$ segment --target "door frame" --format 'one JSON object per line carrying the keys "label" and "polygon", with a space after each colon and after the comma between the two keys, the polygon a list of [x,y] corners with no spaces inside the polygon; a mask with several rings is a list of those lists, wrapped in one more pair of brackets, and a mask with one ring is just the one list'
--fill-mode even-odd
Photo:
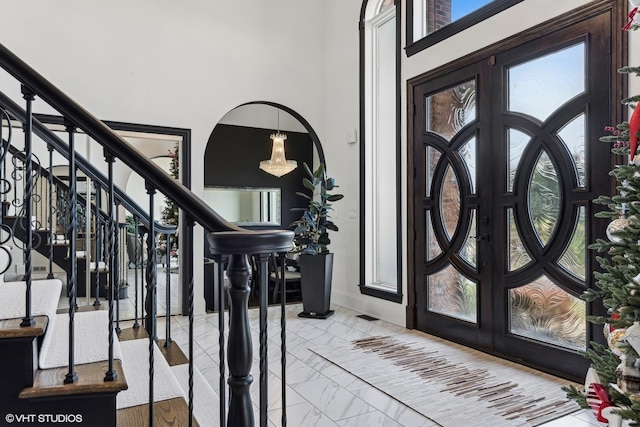
{"label": "door frame", "polygon": [[[625,115],[625,106],[614,101],[624,97],[627,92],[626,78],[620,78],[616,71],[627,63],[627,38],[624,30],[615,31],[615,28],[621,28],[626,21],[626,5],[614,0],[609,0],[591,4],[567,13],[534,27],[428,72],[408,80],[407,85],[407,145],[412,148],[407,150],[407,195],[413,195],[417,189],[414,180],[416,166],[413,156],[413,147],[416,142],[414,131],[415,121],[414,94],[415,88],[437,77],[471,65],[523,44],[534,40],[542,35],[550,34],[602,14],[609,14],[612,28],[611,43],[612,54],[610,75],[611,119],[612,123],[622,122]],[[420,251],[414,238],[416,227],[415,202],[413,197],[407,197],[407,293],[406,322],[407,328],[413,329],[417,327],[417,291],[416,284],[421,282],[416,278],[415,256]],[[607,221],[599,219],[593,221],[591,236],[605,236]],[[594,334],[593,324],[587,323],[588,335],[597,341],[602,341],[601,333]],[[609,178],[611,195],[615,193],[615,182]],[[600,306],[589,306],[591,313],[601,312]],[[614,162],[613,157],[610,165],[612,169]]]}

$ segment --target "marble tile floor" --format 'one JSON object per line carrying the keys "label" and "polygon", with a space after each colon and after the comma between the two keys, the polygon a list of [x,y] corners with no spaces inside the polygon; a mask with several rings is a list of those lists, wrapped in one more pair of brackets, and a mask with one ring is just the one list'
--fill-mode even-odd
{"label": "marble tile floor", "polygon": [[[335,315],[325,320],[298,318],[301,305],[287,305],[286,313],[287,323],[286,334],[287,356],[287,417],[289,426],[304,427],[427,427],[440,425],[310,351],[309,347],[327,344],[336,344],[358,338],[377,335],[411,334],[415,337],[422,334],[380,320],[368,321],[357,317],[358,313],[344,307],[334,306]],[[217,393],[219,389],[218,318],[217,313],[196,316],[194,324],[194,362]],[[269,426],[281,426],[280,333],[280,307],[270,307],[268,313],[269,409]],[[258,383],[259,373],[258,362],[259,340],[258,309],[250,309],[249,315],[254,351],[252,398],[257,421]],[[589,427],[606,426],[596,421],[589,411],[580,411],[545,424],[544,427]],[[188,317],[174,316],[171,323],[171,338],[186,352],[188,348]],[[165,324],[163,319],[159,319],[157,330],[160,338],[164,338]]]}

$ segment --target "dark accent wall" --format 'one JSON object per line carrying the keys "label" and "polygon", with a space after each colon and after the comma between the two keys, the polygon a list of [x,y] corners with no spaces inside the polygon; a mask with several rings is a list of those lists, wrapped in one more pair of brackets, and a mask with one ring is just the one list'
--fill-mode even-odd
{"label": "dark accent wall", "polygon": [[[302,186],[302,180],[306,175],[303,165],[304,161],[313,169],[313,142],[308,133],[281,131],[288,136],[285,142],[286,159],[297,160],[299,167],[290,173],[279,178],[269,174],[259,169],[259,162],[271,158],[272,141],[269,136],[277,131],[273,129],[265,129],[219,124],[214,129],[209,139],[205,153],[204,164],[204,186],[261,187],[280,188],[282,197],[281,228],[289,228],[290,224],[300,217],[301,212],[291,212],[292,207],[307,207],[306,199],[295,194],[297,192],[309,192]],[[275,228],[274,227],[246,227],[255,229],[260,228]]]}

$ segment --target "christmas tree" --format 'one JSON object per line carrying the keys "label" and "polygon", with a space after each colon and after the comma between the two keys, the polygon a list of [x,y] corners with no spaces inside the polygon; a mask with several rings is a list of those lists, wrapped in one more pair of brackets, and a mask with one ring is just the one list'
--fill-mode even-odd
{"label": "christmas tree", "polygon": [[[165,202],[165,206],[162,211],[162,219],[164,224],[178,226],[179,222],[179,210],[177,204],[172,200],[166,197]],[[179,147],[177,141],[172,151],[169,149],[168,154],[171,159],[169,167],[169,172],[172,177],[177,180],[179,179]],[[176,234],[172,236],[170,243],[169,241],[170,255],[173,257],[177,256],[178,244],[178,235],[176,230]],[[158,240],[158,248],[161,254],[166,254],[167,246],[166,235],[161,235]]]}
{"label": "christmas tree", "polygon": [[[630,426],[640,426],[640,153],[636,153],[640,134],[640,95],[621,100],[623,104],[634,109],[629,121],[605,129],[609,134],[599,139],[603,142],[612,144],[612,152],[620,162],[610,173],[617,183],[615,196],[600,196],[595,202],[607,206],[608,210],[597,213],[597,217],[611,219],[607,232],[607,239],[599,239],[589,247],[599,252],[598,260],[601,270],[594,273],[595,287],[586,291],[581,297],[588,302],[599,301],[607,310],[607,316],[590,316],[591,323],[602,324],[607,345],[592,343],[585,356],[592,361],[585,383],[585,390],[580,390],[573,386],[564,388],[569,397],[577,401],[583,407],[592,409],[599,421],[615,424],[612,417],[627,419]],[[640,67],[624,67],[618,71],[623,75],[634,75],[640,78]],[[625,30],[639,28],[633,20],[637,8],[630,13],[630,21]]]}

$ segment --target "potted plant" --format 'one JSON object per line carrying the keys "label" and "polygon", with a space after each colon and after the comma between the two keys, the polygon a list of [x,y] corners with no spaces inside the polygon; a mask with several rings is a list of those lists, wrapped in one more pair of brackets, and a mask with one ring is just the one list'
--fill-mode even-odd
{"label": "potted plant", "polygon": [[343,194],[330,194],[337,186],[333,178],[327,178],[324,164],[320,164],[313,173],[305,162],[304,167],[308,177],[303,179],[303,184],[305,188],[311,191],[311,195],[300,192],[295,193],[308,200],[308,208],[293,208],[292,210],[303,212],[301,218],[293,223],[295,236],[293,253],[299,253],[299,263],[301,274],[301,286],[303,305],[303,312],[298,315],[302,317],[325,318],[334,313],[329,309],[330,301],[333,259],[333,254],[326,248],[330,244],[329,231],[338,231],[338,227],[330,220],[329,212],[332,208],[332,203],[342,199]]}

